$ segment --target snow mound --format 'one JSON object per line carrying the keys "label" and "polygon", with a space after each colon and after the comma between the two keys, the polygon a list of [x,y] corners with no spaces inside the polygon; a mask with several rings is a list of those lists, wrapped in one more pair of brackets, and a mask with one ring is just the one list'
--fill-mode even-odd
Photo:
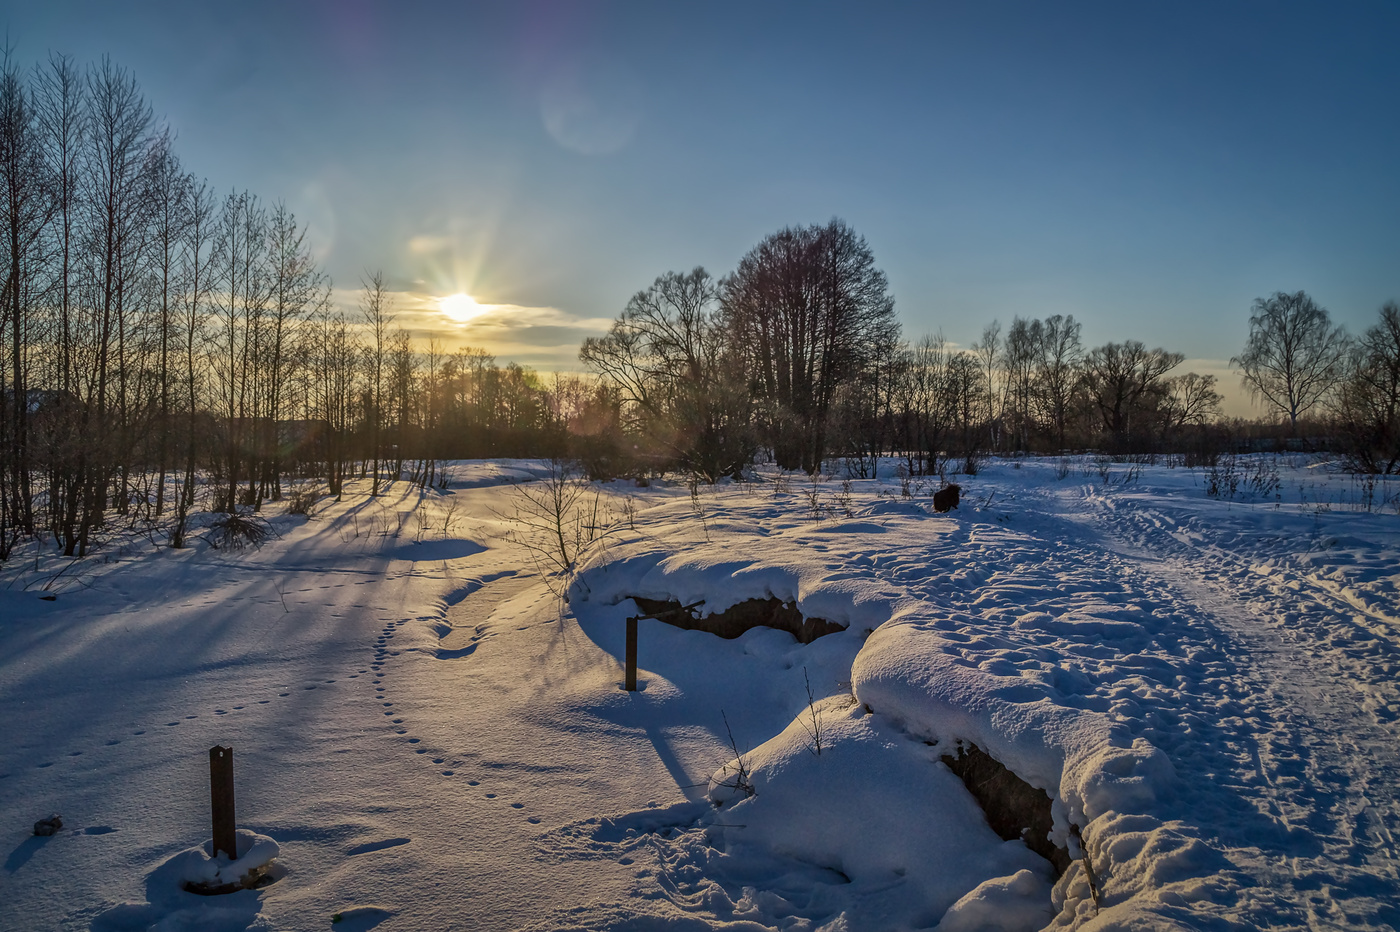
{"label": "snow mound", "polygon": [[187,849],[176,856],[181,886],[211,889],[229,885],[237,885],[249,888],[268,871],[281,849],[272,838],[239,828],[236,839],[237,859],[230,860],[223,851],[214,856],[212,839],[202,845]]}
{"label": "snow mound", "polygon": [[[778,735],[742,759],[752,796],[738,783],[739,761],[732,761],[711,776],[710,797],[723,807],[713,816],[714,833],[732,859],[762,861],[777,856],[815,864],[843,876],[852,886],[848,893],[856,905],[846,918],[856,927],[918,927],[931,925],[962,898],[983,890],[979,903],[1014,906],[1014,915],[1036,915],[1035,929],[1051,919],[1050,865],[1019,841],[1004,842],[988,825],[978,805],[960,781],[938,759],[938,749],[905,736],[880,716],[869,714],[847,694],[815,703]],[[983,883],[988,878],[1001,878],[1005,889]]]}
{"label": "snow mound", "polygon": [[982,932],[989,929],[1001,932],[1033,932],[1045,926],[1053,916],[1045,894],[1045,883],[1030,870],[1022,870],[1013,875],[985,881],[950,907],[938,923],[938,932]]}
{"label": "snow mound", "polygon": [[[261,877],[279,877],[282,868],[274,862],[280,850],[276,840],[241,828],[236,836],[237,859],[212,855],[212,841],[177,852],[148,875],[146,903],[123,903],[109,908],[95,917],[91,925],[92,932],[265,932],[276,928],[261,911],[260,892],[251,886]],[[191,891],[191,885],[209,890],[227,885],[235,887],[234,892],[218,896],[203,896]]]}

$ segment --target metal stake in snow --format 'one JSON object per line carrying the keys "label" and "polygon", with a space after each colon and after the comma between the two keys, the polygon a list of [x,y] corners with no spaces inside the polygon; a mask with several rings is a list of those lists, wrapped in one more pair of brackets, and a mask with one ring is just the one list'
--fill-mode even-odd
{"label": "metal stake in snow", "polygon": [[626,661],[625,690],[630,691],[637,691],[637,657],[638,619],[635,615],[626,619]]}
{"label": "metal stake in snow", "polygon": [[211,795],[213,852],[216,857],[221,850],[232,860],[237,860],[236,841],[233,768],[233,747],[214,746],[209,750]]}

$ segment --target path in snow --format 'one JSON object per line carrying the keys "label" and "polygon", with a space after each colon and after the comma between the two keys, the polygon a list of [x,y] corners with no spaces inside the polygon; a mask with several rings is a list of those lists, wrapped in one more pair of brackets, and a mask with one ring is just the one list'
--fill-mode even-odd
{"label": "path in snow", "polygon": [[1128,495],[1111,500],[1089,495],[1120,553],[1157,579],[1191,613],[1223,635],[1239,670],[1231,684],[1235,699],[1217,726],[1226,745],[1250,751],[1250,760],[1237,762],[1238,793],[1282,827],[1274,844],[1230,853],[1266,882],[1269,896],[1277,899],[1280,923],[1304,917],[1310,926],[1358,925],[1379,920],[1399,924],[1400,856],[1394,834],[1400,830],[1400,745],[1393,730],[1400,704],[1398,621],[1346,584],[1320,578],[1284,552],[1265,559],[1242,558],[1201,535],[1178,532],[1179,520]]}

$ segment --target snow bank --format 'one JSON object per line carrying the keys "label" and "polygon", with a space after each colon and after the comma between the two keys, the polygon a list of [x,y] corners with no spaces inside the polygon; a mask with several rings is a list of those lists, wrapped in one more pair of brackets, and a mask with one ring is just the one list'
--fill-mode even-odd
{"label": "snow bank", "polygon": [[[1065,706],[1054,689],[1021,676],[993,674],[963,661],[933,629],[908,620],[887,625],[875,632],[855,660],[851,682],[857,699],[889,716],[916,736],[953,745],[960,741],[977,744],[1014,773],[1061,803],[1056,809],[1056,832],[1067,833],[1069,820],[1081,826],[1109,812],[1136,811],[1151,804],[1159,792],[1169,789],[1174,779],[1173,766],[1161,751],[1132,736],[1101,714]],[[1069,840],[1066,833],[1053,838],[1061,846]]]}
{"label": "snow bank", "polygon": [[[785,501],[711,504],[702,528],[690,501],[652,507],[639,529],[588,554],[570,592],[573,601],[613,605],[632,595],[698,603],[715,612],[752,597],[794,600],[800,611],[848,625],[847,638],[871,633],[854,659],[848,693],[819,703],[828,732],[821,756],[812,753],[812,725],[800,715],[744,762],[753,795],[736,791],[737,760],[714,772],[711,796],[725,807],[715,821],[720,846],[740,861],[757,851],[820,865],[851,879],[849,916],[861,915],[864,890],[881,888],[890,904],[876,922],[925,927],[946,918],[948,928],[976,928],[994,914],[999,928],[1035,928],[1050,923],[1108,928],[1146,923],[1167,929],[1184,922],[1182,904],[1220,890],[1221,861],[1160,809],[1178,793],[1176,770],[1166,754],[1110,710],[1100,684],[1060,658],[1086,648],[1126,663],[1156,638],[1152,608],[1096,593],[1095,565],[1056,565],[1053,542],[1058,529],[1012,528],[1015,494],[1002,491],[991,523],[970,495],[959,513],[934,516],[920,502],[880,497],[860,504],[845,521],[802,521]],[[1051,866],[1018,841],[1004,842],[993,833],[962,783],[937,760],[962,743],[974,743],[1051,800],[1051,841],[1075,859],[1051,890]],[[1070,604],[1030,603],[1040,580],[996,577],[1041,559]],[[996,597],[958,614],[951,605],[983,589]],[[997,603],[1005,592],[1015,599],[1004,612]]]}
{"label": "snow bank", "polygon": [[712,821],[726,853],[739,860],[775,853],[836,871],[853,886],[847,893],[854,903],[846,917],[852,928],[930,926],[971,890],[982,889],[986,878],[1003,878],[1002,887],[988,887],[983,900],[1018,904],[997,927],[1008,930],[1038,929],[1050,919],[1049,864],[1018,842],[1005,842],[990,829],[975,800],[938,758],[934,747],[915,741],[847,697],[836,696],[817,704],[744,759],[753,795],[736,786],[740,761],[732,761],[711,776],[710,797],[723,806]]}
{"label": "snow bank", "polygon": [[[1122,901],[1124,892],[1145,893],[1167,880],[1192,880],[1193,868],[1212,873],[1219,864],[1197,856],[1200,842],[1163,829],[1160,820],[1145,816],[1135,824],[1149,829],[1135,843],[1120,839],[1117,830],[1125,816],[1151,812],[1159,798],[1176,792],[1176,773],[1165,753],[1100,713],[1071,707],[1053,687],[1021,676],[992,674],[963,660],[954,648],[962,642],[943,642],[937,630],[907,619],[878,629],[857,657],[851,674],[855,696],[909,733],[947,748],[962,742],[976,744],[1026,782],[1045,791],[1052,801],[1052,841],[1078,859],[1056,886],[1054,900],[1057,911],[1069,907],[1063,918],[1070,924],[1093,916],[1096,928],[1112,928],[1111,921],[1123,920],[1129,926],[1146,921],[1148,901],[1121,902],[1117,910],[1104,909],[1102,889],[1097,897],[1090,885],[1081,838],[1089,840],[1088,858],[1100,886]],[[960,905],[955,928],[967,928],[988,904],[976,897]],[[1155,927],[1171,927],[1161,915],[1151,919]]]}

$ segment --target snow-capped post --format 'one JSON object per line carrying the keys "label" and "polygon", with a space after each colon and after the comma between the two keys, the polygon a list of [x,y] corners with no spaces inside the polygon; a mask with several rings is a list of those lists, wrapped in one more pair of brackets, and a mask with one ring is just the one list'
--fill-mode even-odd
{"label": "snow-capped post", "polygon": [[233,771],[233,747],[214,746],[209,749],[212,821],[212,845],[215,856],[222,850],[231,860],[237,860],[235,821],[235,805]]}
{"label": "snow-capped post", "polygon": [[626,659],[625,690],[630,691],[636,691],[637,685],[637,658],[638,620],[637,616],[631,616],[626,619]]}

